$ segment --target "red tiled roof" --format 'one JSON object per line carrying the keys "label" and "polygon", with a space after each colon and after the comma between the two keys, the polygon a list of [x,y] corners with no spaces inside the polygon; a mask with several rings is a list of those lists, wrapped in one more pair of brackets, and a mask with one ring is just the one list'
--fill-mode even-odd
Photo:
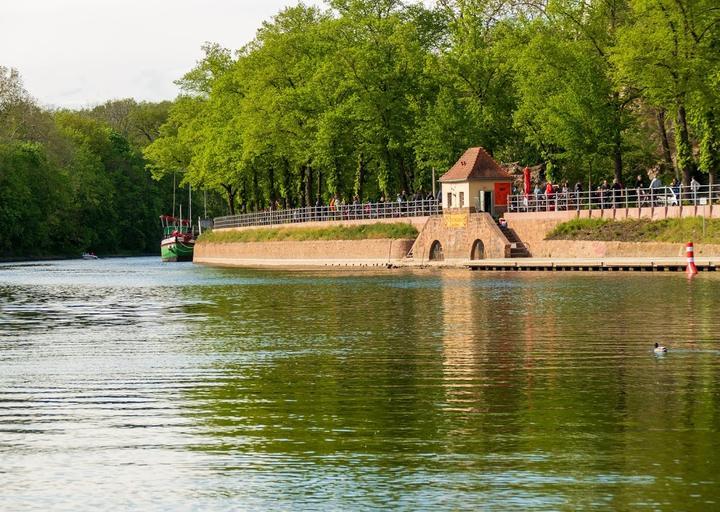
{"label": "red tiled roof", "polygon": [[449,171],[440,178],[440,182],[468,181],[475,180],[505,180],[512,181],[512,178],[507,171],[500,166],[482,147],[469,148]]}

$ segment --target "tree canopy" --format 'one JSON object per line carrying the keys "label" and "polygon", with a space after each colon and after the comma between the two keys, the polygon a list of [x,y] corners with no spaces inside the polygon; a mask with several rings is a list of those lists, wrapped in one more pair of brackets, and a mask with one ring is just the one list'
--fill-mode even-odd
{"label": "tree canopy", "polygon": [[179,81],[184,92],[170,108],[170,118],[145,154],[157,176],[182,171],[185,182],[226,194],[228,212],[313,204],[336,195],[348,201],[430,190],[433,167],[443,173],[468,146],[482,145],[500,161],[543,166],[549,179],[592,181],[613,177],[622,182],[639,172],[658,171],[688,180],[696,168],[714,176],[718,166],[718,57],[720,16],[710,0],[553,0],[541,3],[494,0],[439,0],[433,6],[396,0],[333,0],[324,10],[299,4],[285,9],[263,24],[254,40],[236,52],[206,44],[205,57]]}

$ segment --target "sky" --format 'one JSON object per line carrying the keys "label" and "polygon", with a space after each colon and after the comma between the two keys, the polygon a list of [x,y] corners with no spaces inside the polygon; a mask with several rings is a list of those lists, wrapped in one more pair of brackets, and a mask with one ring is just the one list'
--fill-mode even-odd
{"label": "sky", "polygon": [[[131,97],[137,100],[157,101],[174,98],[179,91],[173,82],[191,69],[202,56],[201,45],[208,40],[234,50],[251,41],[263,21],[268,20],[285,6],[297,4],[297,0],[0,0],[0,66],[15,68],[19,71],[26,89],[41,105],[48,107],[82,108],[99,104],[107,100]],[[324,5],[321,0],[304,0],[305,5]]]}

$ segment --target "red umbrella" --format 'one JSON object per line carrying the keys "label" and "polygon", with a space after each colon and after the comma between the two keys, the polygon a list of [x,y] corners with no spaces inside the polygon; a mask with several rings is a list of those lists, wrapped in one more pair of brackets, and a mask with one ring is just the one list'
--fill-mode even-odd
{"label": "red umbrella", "polygon": [[523,170],[524,192],[525,196],[529,196],[531,192],[531,185],[530,170],[527,166]]}

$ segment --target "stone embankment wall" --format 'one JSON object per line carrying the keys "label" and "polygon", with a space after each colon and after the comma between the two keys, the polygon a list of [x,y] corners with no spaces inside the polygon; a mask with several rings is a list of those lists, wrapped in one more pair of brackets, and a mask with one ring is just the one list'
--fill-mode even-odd
{"label": "stone embankment wall", "polygon": [[[508,225],[524,243],[532,257],[543,258],[642,257],[656,256],[663,257],[685,256],[684,245],[676,243],[642,242],[573,241],[563,240],[545,240],[546,235],[559,224],[577,218],[605,218],[615,220],[636,219],[643,218],[655,220],[670,218],[692,217],[700,215],[711,217],[720,218],[720,207],[705,206],[659,207],[632,208],[609,210],[552,211],[523,213],[519,212],[506,213],[504,217],[508,221]],[[695,256],[709,256],[720,255],[720,246],[707,244],[695,245]]]}
{"label": "stone embankment wall", "polygon": [[441,245],[444,261],[463,260],[471,259],[474,244],[479,241],[483,249],[480,258],[504,258],[509,257],[511,244],[488,213],[475,213],[468,209],[446,209],[442,216],[429,218],[419,235],[412,248],[413,262],[423,264],[431,260],[432,246],[437,242]]}
{"label": "stone embankment wall", "polygon": [[351,266],[381,266],[398,263],[404,259],[414,243],[414,239],[370,239],[366,240],[288,241],[240,243],[199,243],[195,246],[193,263],[223,266],[334,266],[340,265]]}

